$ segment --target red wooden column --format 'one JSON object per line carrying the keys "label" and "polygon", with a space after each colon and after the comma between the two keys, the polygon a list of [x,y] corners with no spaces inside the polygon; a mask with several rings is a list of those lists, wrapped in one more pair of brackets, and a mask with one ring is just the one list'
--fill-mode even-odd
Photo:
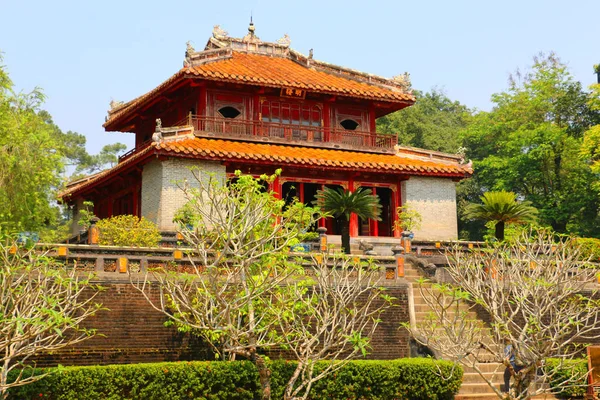
{"label": "red wooden column", "polygon": [[[371,231],[371,235],[375,237],[378,237],[378,221],[374,219],[372,219],[371,221],[370,219]],[[375,197],[376,193],[376,187],[373,187],[372,189],[372,193]]]}
{"label": "red wooden column", "polygon": [[[402,202],[401,193],[401,186],[402,182],[400,179],[397,183],[397,188],[395,194],[394,192],[393,201],[393,208],[393,222],[394,226],[399,217],[397,212],[397,208],[401,206]],[[393,230],[394,234],[394,237],[401,237],[401,230],[399,229],[395,229]]]}
{"label": "red wooden column", "polygon": [[376,144],[376,122],[375,111],[375,107],[373,103],[371,103],[369,107],[369,125],[371,140],[371,146],[375,146]]}
{"label": "red wooden column", "polygon": [[323,128],[324,134],[323,141],[325,142],[329,142],[330,140],[330,129],[331,125],[330,118],[330,105],[329,101],[325,101],[323,104]]}
{"label": "red wooden column", "polygon": [[279,175],[273,182],[271,185],[271,189],[274,193],[275,194],[275,198],[280,199],[282,198],[282,186]]}
{"label": "red wooden column", "polygon": [[[321,218],[320,220],[319,218],[318,225],[320,227],[325,227],[326,229],[326,218]],[[321,190],[324,190],[325,186],[325,185],[322,184],[321,186]]]}
{"label": "red wooden column", "polygon": [[[358,235],[358,216],[354,213],[352,213],[350,217],[350,237],[357,237]],[[354,177],[350,176],[348,183],[348,191],[350,192],[354,192]]]}
{"label": "red wooden column", "polygon": [[298,198],[300,203],[304,204],[304,182],[303,184],[302,182],[298,184]]}
{"label": "red wooden column", "polygon": [[141,217],[139,208],[140,204],[139,199],[140,190],[138,185],[136,185],[133,190],[132,195],[132,214],[138,217]]}
{"label": "red wooden column", "polygon": [[[198,105],[197,116],[199,117],[208,116],[207,109],[207,93],[206,86],[202,85],[200,88],[199,93]],[[194,129],[204,130],[204,124],[202,119],[200,119]]]}

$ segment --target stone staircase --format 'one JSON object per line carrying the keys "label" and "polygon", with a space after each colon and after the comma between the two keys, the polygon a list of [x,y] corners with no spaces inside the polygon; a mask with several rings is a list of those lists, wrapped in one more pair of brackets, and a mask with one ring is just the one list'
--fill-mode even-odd
{"label": "stone staircase", "polygon": [[[454,398],[458,400],[474,400],[497,399],[498,397],[484,379],[472,368],[463,367],[464,370],[463,381],[460,391]],[[409,305],[413,311],[411,317],[411,325],[424,320],[431,310],[423,296],[416,281],[425,276],[422,272],[411,264],[407,262],[405,265],[405,278],[412,286],[412,297],[409,301]],[[478,363],[478,367],[484,374],[496,387],[500,387],[503,383],[504,366],[500,363],[494,362],[491,356],[478,356],[483,362]],[[468,312],[469,318],[476,318],[475,312],[469,310],[467,305],[461,306],[459,310]],[[533,397],[536,399],[556,399],[551,394]],[[424,287],[430,287],[431,284],[424,284]]]}

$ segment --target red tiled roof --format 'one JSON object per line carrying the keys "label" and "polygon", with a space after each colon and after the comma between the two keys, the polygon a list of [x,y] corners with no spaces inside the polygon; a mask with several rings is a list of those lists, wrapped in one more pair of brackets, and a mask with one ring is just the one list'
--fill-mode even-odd
{"label": "red tiled roof", "polygon": [[210,79],[236,81],[241,81],[253,84],[280,87],[298,88],[310,91],[332,93],[348,96],[391,101],[405,101],[414,102],[414,97],[396,88],[386,88],[350,79],[304,66],[287,58],[248,53],[233,52],[230,59],[204,64],[189,68],[185,73]]}
{"label": "red tiled roof", "polygon": [[411,175],[431,175],[464,177],[472,174],[472,170],[469,166],[456,163],[422,159],[394,154],[381,154],[297,146],[234,141],[217,139],[197,138],[188,138],[177,141],[166,141],[155,146],[161,153],[207,159],[236,160],[243,162],[269,162],[279,165],[288,165],[363,170],[375,170],[381,172],[401,172]]}
{"label": "red tiled roof", "polygon": [[243,163],[253,163],[270,164],[280,167],[288,166],[343,170],[351,169],[358,171],[388,173],[400,173],[408,175],[420,175],[461,178],[470,176],[473,172],[470,166],[454,162],[420,158],[399,154],[380,154],[352,151],[296,146],[189,137],[177,140],[170,140],[152,144],[136,153],[112,169],[102,172],[91,179],[68,188],[59,195],[62,199],[84,189],[89,188],[135,164],[145,156],[154,153],[169,156],[226,161],[235,161]]}
{"label": "red tiled roof", "polygon": [[231,82],[240,82],[253,85],[273,87],[297,88],[312,92],[340,95],[351,97],[393,102],[407,102],[412,103],[416,100],[413,95],[405,92],[396,87],[371,84],[367,83],[366,79],[356,80],[304,66],[287,58],[232,51],[232,57],[198,65],[184,68],[153,90],[123,105],[112,113],[104,126],[108,127],[125,115],[162,93],[164,89],[186,78],[200,78],[204,79]]}

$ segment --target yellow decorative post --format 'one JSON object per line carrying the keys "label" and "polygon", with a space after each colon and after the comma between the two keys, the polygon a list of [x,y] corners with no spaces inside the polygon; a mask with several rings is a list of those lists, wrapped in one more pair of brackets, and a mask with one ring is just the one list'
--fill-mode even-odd
{"label": "yellow decorative post", "polygon": [[322,252],[326,252],[327,250],[328,243],[327,242],[327,234],[326,236],[327,229],[324,227],[318,227],[317,231],[319,235],[319,239],[320,251]]}
{"label": "yellow decorative post", "polygon": [[395,278],[400,277],[404,277],[405,275],[405,255],[404,257],[405,248],[402,246],[396,246],[391,249],[396,259],[396,271]]}
{"label": "yellow decorative post", "polygon": [[91,219],[91,224],[88,230],[88,244],[91,245],[98,245],[99,243],[99,229],[96,225],[96,223],[100,220],[96,217],[95,217]]}
{"label": "yellow decorative post", "polygon": [[128,259],[125,257],[119,257],[117,260],[117,268],[120,273],[125,273],[127,272],[128,264]]}

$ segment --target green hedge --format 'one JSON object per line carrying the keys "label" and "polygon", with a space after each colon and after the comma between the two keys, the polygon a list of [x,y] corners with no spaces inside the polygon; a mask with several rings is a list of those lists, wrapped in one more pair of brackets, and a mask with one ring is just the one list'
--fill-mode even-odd
{"label": "green hedge", "polygon": [[[586,373],[588,369],[588,363],[587,359],[577,359],[573,360],[563,361],[565,367],[557,371],[550,383],[551,387],[555,388],[558,383],[566,381],[571,377],[573,372],[580,376]],[[583,378],[578,381],[573,383],[574,386],[567,388],[556,394],[557,397],[562,399],[579,398],[583,398],[586,393],[586,386],[582,386],[587,384],[587,379]],[[547,367],[554,370],[559,363],[559,359],[547,359]]]}
{"label": "green hedge", "polygon": [[[259,399],[259,388],[258,373],[250,362],[216,362],[188,362],[64,368],[36,383],[11,389],[9,399],[95,400],[106,399],[112,400],[123,399],[205,399],[216,400]],[[451,399],[460,388],[463,370],[458,366],[450,379],[442,379],[438,370],[449,376],[454,364],[449,362],[420,359],[404,359],[392,361],[353,361],[336,373],[316,383],[311,392],[311,399],[387,399],[438,400]],[[277,361],[271,363],[273,399],[281,399],[285,385],[295,366],[293,362]],[[324,368],[322,363],[317,366],[317,370]]]}

